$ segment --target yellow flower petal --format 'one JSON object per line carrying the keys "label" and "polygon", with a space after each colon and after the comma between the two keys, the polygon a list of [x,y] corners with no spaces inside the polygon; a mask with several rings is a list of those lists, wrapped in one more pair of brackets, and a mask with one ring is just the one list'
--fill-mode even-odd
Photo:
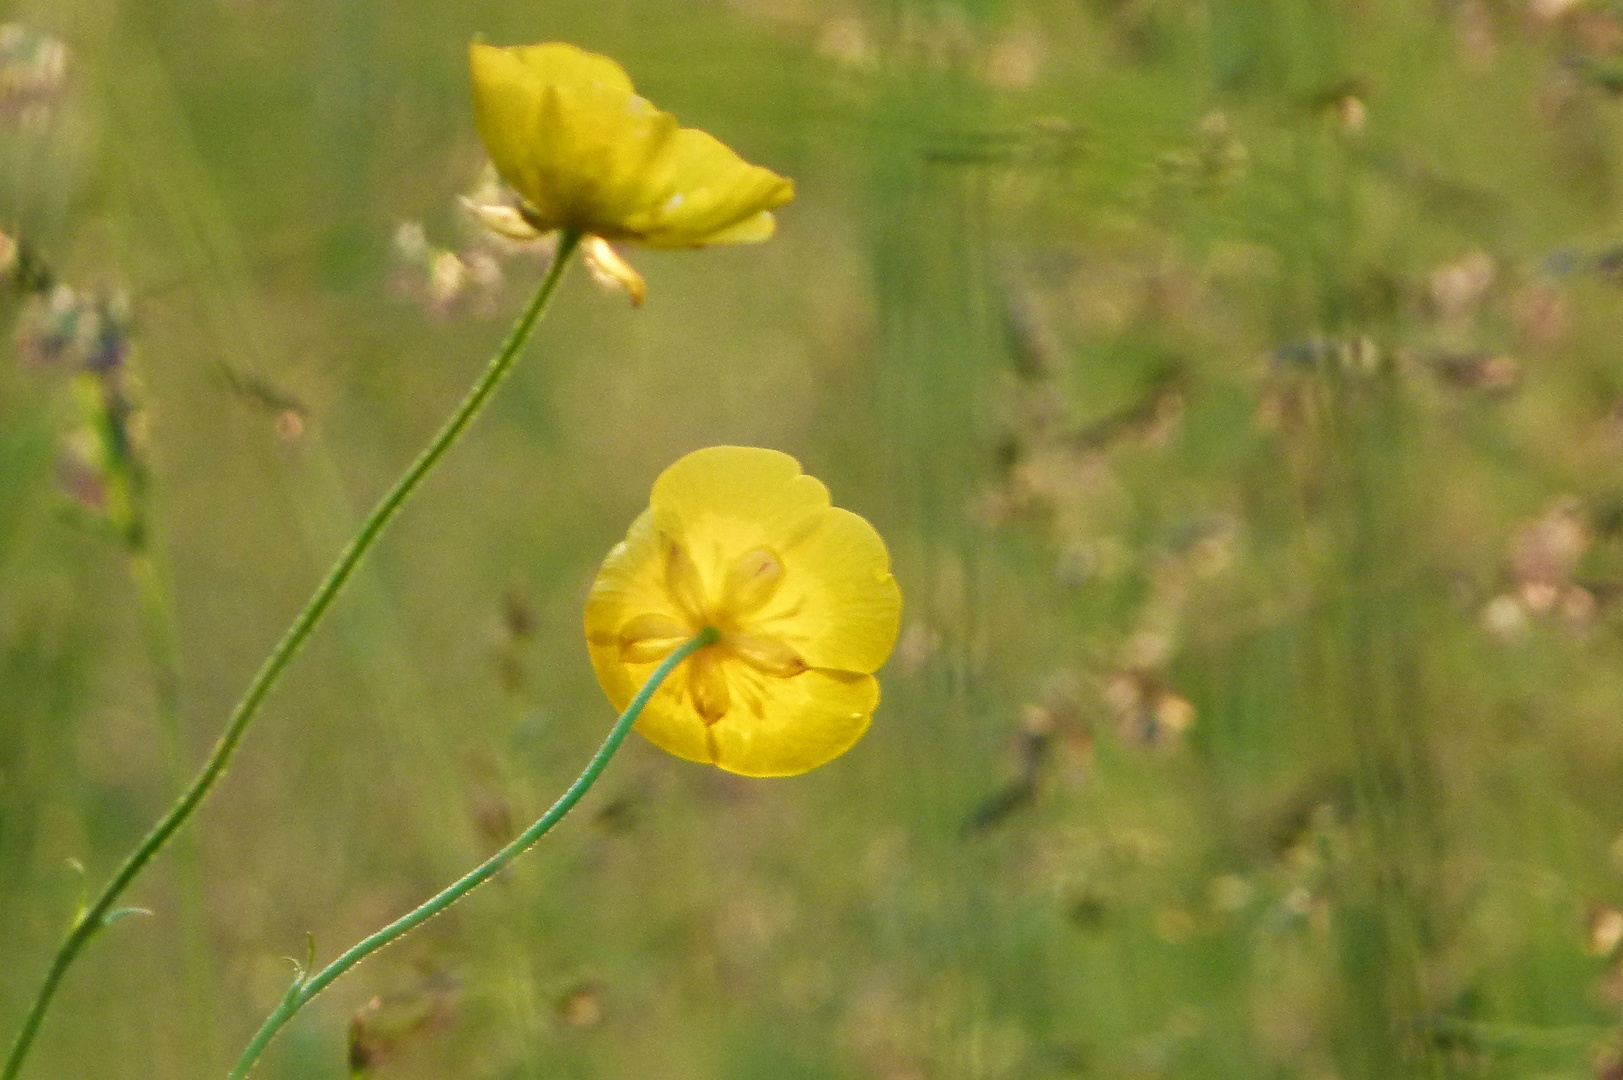
{"label": "yellow flower petal", "polygon": [[762,211],[736,224],[709,235],[700,246],[714,246],[732,244],[746,244],[763,242],[773,236],[776,230],[776,218],[770,211]]}
{"label": "yellow flower petal", "polygon": [[760,673],[779,678],[794,677],[808,670],[810,666],[795,650],[779,638],[765,634],[729,631],[722,638],[720,651],[743,662]]}
{"label": "yellow flower petal", "polygon": [[901,593],[890,573],[888,552],[876,531],[862,517],[830,506],[827,488],[802,472],[793,458],[774,451],[726,446],[697,451],[672,466],[656,483],[651,503],[657,525],[691,551],[709,593],[723,587],[734,556],[760,547],[772,550],[785,566],[784,584],[753,621],[763,630],[780,635],[810,666],[863,673],[876,671],[894,646],[900,623]]}
{"label": "yellow flower petal", "polygon": [[627,623],[644,616],[661,616],[694,632],[686,615],[665,589],[666,565],[650,511],[645,511],[635,520],[625,540],[615,546],[604,561],[585,605],[585,627],[594,662],[603,685],[617,709],[624,709],[652,667],[626,675],[618,655],[620,636]]}
{"label": "yellow flower petal", "polygon": [[728,669],[730,706],[720,721],[706,725],[682,690],[667,691],[669,684],[656,694],[637,724],[638,731],[661,748],[688,760],[716,765],[726,771],[758,777],[797,775],[826,763],[852,747],[867,730],[880,697],[878,681],[869,675],[809,671],[790,679],[761,678],[742,686],[737,667]]}
{"label": "yellow flower petal", "polygon": [[769,547],[754,548],[736,559],[728,569],[723,582],[719,602],[735,616],[753,616],[769,603],[781,585],[783,574],[783,563]]}
{"label": "yellow flower petal", "polygon": [[[476,124],[498,173],[530,204],[536,224],[544,231],[567,226],[598,234],[613,231],[610,211],[616,185],[613,176],[618,161],[622,173],[638,139],[656,144],[675,131],[675,121],[634,96],[630,80],[614,61],[559,43],[501,49],[476,43],[469,50]],[[629,180],[621,176],[618,187],[625,188]]]}
{"label": "yellow flower petal", "polygon": [[787,454],[759,448],[720,446],[694,451],[673,464],[656,480],[649,503],[657,527],[684,545],[695,561],[708,595],[718,595],[739,556],[764,547],[783,557],[785,545],[814,530],[830,506],[828,490],[817,480],[802,473],[798,462]]}
{"label": "yellow flower petal", "polygon": [[773,234],[771,210],[793,198],[793,183],[750,163],[704,132],[680,128],[674,119],[636,95],[626,72],[611,60],[561,43],[502,49],[475,43],[470,52],[475,119],[496,170],[529,204],[529,218],[541,230],[566,227],[609,240],[625,240],[663,248],[701,247],[714,244],[758,242]]}
{"label": "yellow flower petal", "polygon": [[[531,155],[546,82],[535,77],[516,49],[502,49],[475,43],[470,48],[474,115],[477,129],[499,175],[531,202],[537,221],[548,222],[555,216],[546,211],[544,194],[538,191]],[[558,227],[554,222],[540,225],[543,230]]]}
{"label": "yellow flower petal", "polygon": [[649,246],[665,248],[695,247],[724,242],[748,242],[760,228],[735,232],[740,225],[793,199],[794,183],[768,170],[748,163],[714,137],[696,129],[680,129],[648,165],[638,207],[626,220],[627,228]]}
{"label": "yellow flower petal", "polygon": [[618,63],[608,57],[589,52],[569,43],[554,42],[512,47],[501,51],[510,52],[535,78],[564,85],[590,86],[628,94],[633,92],[632,80]]}
{"label": "yellow flower petal", "polygon": [[818,528],[806,534],[798,543],[783,550],[786,584],[751,623],[756,632],[772,635],[794,649],[810,666],[867,674],[877,670],[890,655],[899,632],[901,605],[900,590],[889,569],[889,557],[881,537],[865,519],[839,508],[830,508],[822,517]]}
{"label": "yellow flower petal", "polygon": [[848,749],[865,730],[879,696],[873,675],[894,646],[902,603],[882,539],[863,518],[830,505],[827,489],[787,455],[764,449],[723,446],[693,452],[669,467],[654,484],[649,506],[606,559],[586,605],[586,629],[593,665],[611,703],[623,710],[653,671],[678,625],[690,636],[711,625],[721,633],[718,641],[695,654],[655,693],[637,728],[671,753],[749,775],[788,775],[814,767]]}

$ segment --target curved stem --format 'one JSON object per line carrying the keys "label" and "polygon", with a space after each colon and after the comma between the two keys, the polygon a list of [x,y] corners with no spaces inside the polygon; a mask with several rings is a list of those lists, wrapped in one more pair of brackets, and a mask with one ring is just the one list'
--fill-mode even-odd
{"label": "curved stem", "polygon": [[230,1080],[243,1080],[276,1034],[294,1015],[341,975],[370,955],[446,909],[502,870],[507,864],[530,847],[564,817],[597,780],[654,693],[674,669],[691,654],[717,640],[716,629],[707,628],[674,651],[655,670],[625,710],[581,775],[541,818],[485,862],[422,905],[359,942],[314,975],[301,974],[284,999],[248,1044],[230,1075]]}
{"label": "curved stem", "polygon": [[115,902],[158,851],[192,815],[222,775],[260,705],[390,519],[472,421],[513,365],[551,299],[568,261],[580,240],[579,233],[562,231],[552,263],[538,289],[496,356],[447,422],[374,509],[254,677],[205,764],[192,783],[126,859],[97,898],[78,914],[57,952],[10,1051],[0,1080],[15,1080],[61,980],[79,952],[105,924]]}

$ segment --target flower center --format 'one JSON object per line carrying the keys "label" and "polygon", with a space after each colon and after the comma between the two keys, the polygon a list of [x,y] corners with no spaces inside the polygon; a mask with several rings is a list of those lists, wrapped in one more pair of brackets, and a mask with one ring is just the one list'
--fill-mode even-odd
{"label": "flower center", "polygon": [[702,575],[685,547],[673,540],[665,540],[663,584],[672,612],[647,612],[631,617],[621,628],[617,641],[622,661],[641,664],[657,662],[707,627],[714,627],[719,635],[715,644],[700,649],[687,662],[686,688],[695,708],[706,724],[716,724],[731,708],[735,688],[744,693],[747,703],[759,697],[750,693],[763,678],[792,678],[810,667],[793,647],[761,628],[757,617],[778,593],[786,576],[782,562],[772,550],[762,546],[737,557],[714,589],[707,589]]}

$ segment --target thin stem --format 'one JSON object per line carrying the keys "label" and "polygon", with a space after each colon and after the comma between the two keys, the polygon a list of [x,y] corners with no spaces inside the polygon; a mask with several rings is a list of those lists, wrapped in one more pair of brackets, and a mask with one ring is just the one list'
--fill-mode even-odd
{"label": "thin stem", "polygon": [[522,313],[506,341],[460,405],[428,445],[374,509],[264,663],[232,713],[225,730],[198,776],[119,868],[100,895],[77,916],[57,952],[7,1058],[0,1080],[15,1080],[59,984],[79,952],[103,926],[116,901],[171,836],[190,818],[225,770],[256,711],[391,518],[473,420],[513,365],[547,306],[580,239],[578,233],[562,231],[553,260],[533,299]]}
{"label": "thin stem", "polygon": [[541,818],[485,862],[422,905],[359,942],[314,975],[301,974],[281,1004],[265,1022],[243,1052],[230,1076],[230,1080],[243,1080],[276,1034],[295,1014],[344,973],[370,955],[450,907],[493,876],[542,837],[567,814],[596,781],[637,720],[644,707],[670,673],[691,654],[717,640],[717,631],[709,626],[670,654],[655,670],[630,703],[582,773]]}

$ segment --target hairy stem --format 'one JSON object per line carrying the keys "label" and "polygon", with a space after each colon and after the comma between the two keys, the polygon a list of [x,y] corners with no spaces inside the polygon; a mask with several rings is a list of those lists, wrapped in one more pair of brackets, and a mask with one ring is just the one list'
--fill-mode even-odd
{"label": "hairy stem", "polygon": [[282,1003],[265,1022],[243,1052],[230,1076],[230,1080],[243,1080],[276,1034],[309,1002],[356,964],[446,909],[491,878],[543,836],[566,815],[597,780],[650,699],[669,674],[691,654],[717,640],[717,631],[707,628],[674,651],[656,669],[625,710],[583,772],[541,818],[485,862],[412,911],[359,942],[315,974],[301,973]]}
{"label": "hairy stem", "polygon": [[117,900],[168,840],[186,823],[222,775],[260,705],[392,517],[474,419],[515,362],[552,297],[581,236],[568,230],[561,232],[554,259],[536,293],[516,323],[506,341],[451,417],[375,508],[253,678],[202,769],[190,785],[127,858],[95,900],[78,914],[58,949],[8,1055],[0,1080],[16,1080],[59,984],[81,950],[105,924]]}

